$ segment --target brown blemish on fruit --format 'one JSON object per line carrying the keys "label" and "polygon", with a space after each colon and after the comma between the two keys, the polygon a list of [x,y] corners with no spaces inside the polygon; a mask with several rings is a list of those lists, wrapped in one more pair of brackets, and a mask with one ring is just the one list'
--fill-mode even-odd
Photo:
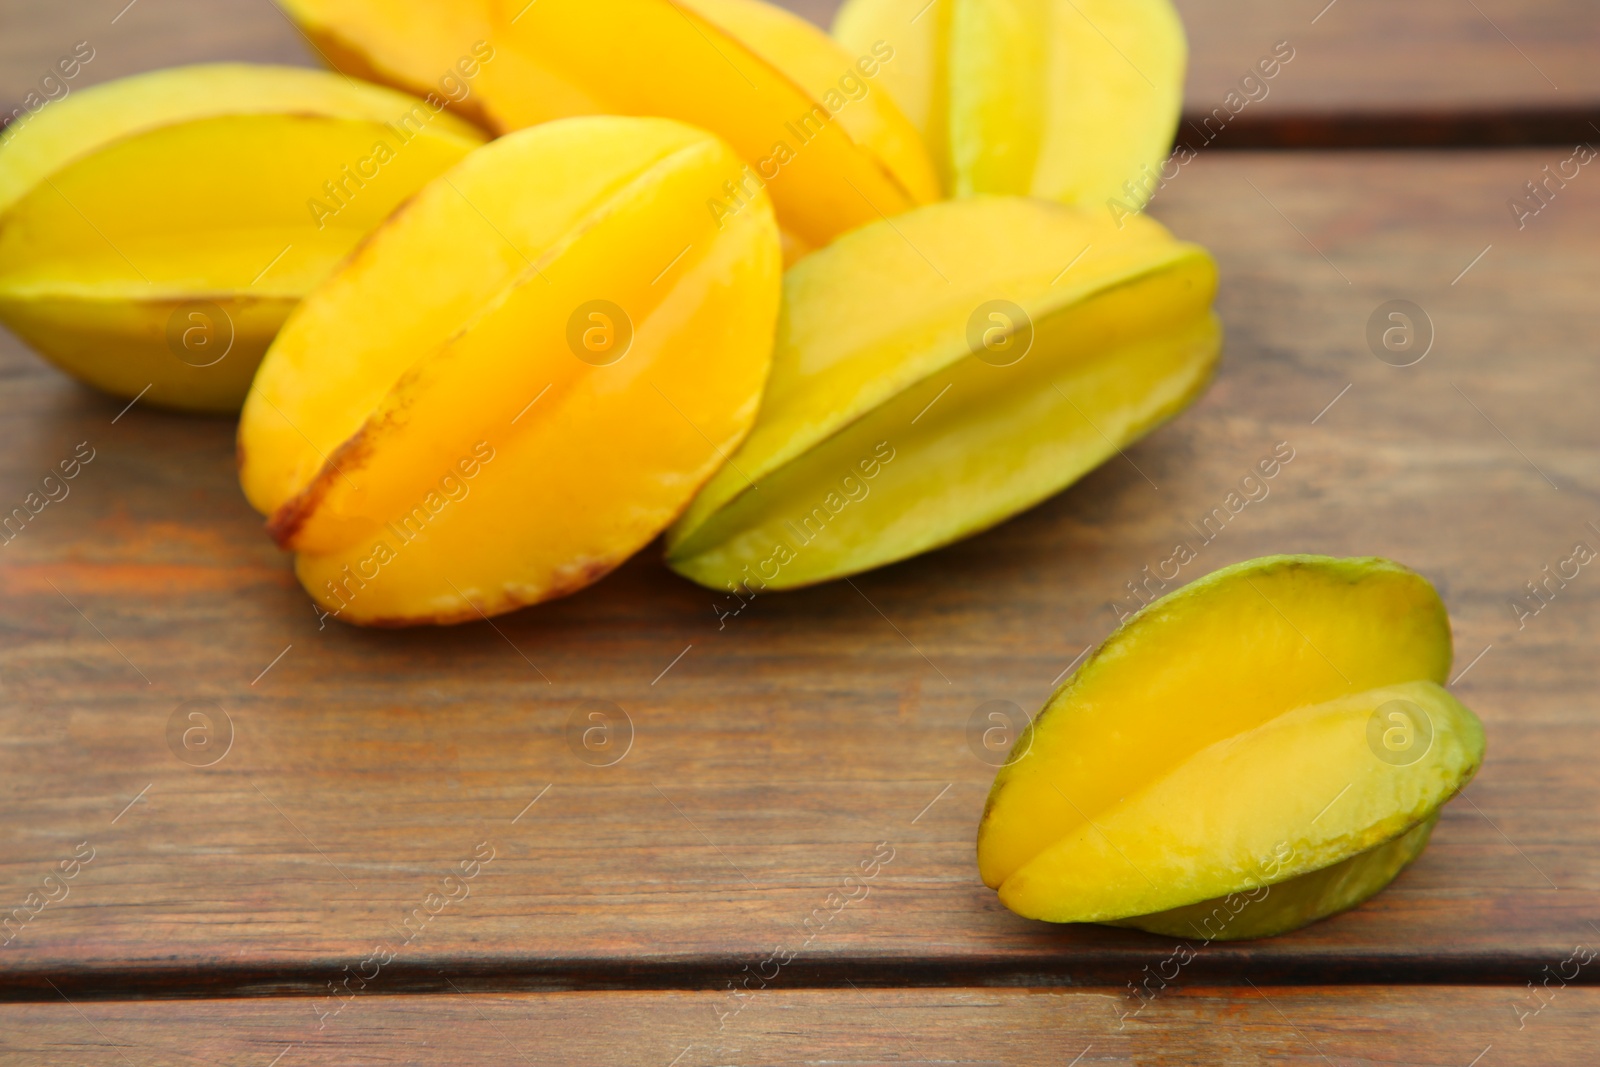
{"label": "brown blemish on fruit", "polygon": [[370,419],[355,435],[338,447],[304,489],[278,508],[266,523],[266,530],[281,549],[295,550],[294,539],[331,492],[335,479],[345,479],[352,488],[356,484],[349,480],[349,471],[361,469],[374,450],[374,436],[388,421],[387,417],[377,420]]}
{"label": "brown blemish on fruit", "polygon": [[538,601],[530,601],[529,603],[549,601],[571,595],[599,581],[625,562],[626,556],[616,556],[611,558],[589,560],[575,568],[565,571]]}

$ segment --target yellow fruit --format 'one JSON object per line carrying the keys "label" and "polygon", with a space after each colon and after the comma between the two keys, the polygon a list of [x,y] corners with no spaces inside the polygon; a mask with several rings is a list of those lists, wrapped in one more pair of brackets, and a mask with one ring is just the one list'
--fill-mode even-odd
{"label": "yellow fruit", "polygon": [[421,97],[431,97],[486,128],[493,127],[474,88],[483,65],[494,62],[487,0],[274,0],[303,31],[323,60],[341,73],[391,86]]}
{"label": "yellow fruit", "polygon": [[1444,606],[1425,578],[1387,560],[1280,555],[1223,568],[1149,605],[1127,621],[1048,702],[998,774],[979,830],[978,863],[983,880],[1019,915],[1059,922],[1108,922],[1186,937],[1235,939],[1279,933],[1353,906],[1385,886],[1424,847],[1440,807],[1469,782],[1483,759],[1484,737],[1478,719],[1443,688],[1451,660],[1451,633]]}
{"label": "yellow fruit", "polygon": [[1177,938],[1232,941],[1277,936],[1354,907],[1382,890],[1426,848],[1439,816],[1433,815],[1386,843],[1319,870],[1274,883],[1267,881],[1281,870],[1277,856],[1266,857],[1247,886],[1226,895],[1165,911],[1119,920],[1106,920],[1105,925],[1133,928]]}
{"label": "yellow fruit", "polygon": [[1181,108],[1187,49],[1181,21],[1169,0],[947,0],[930,6],[923,0],[848,0],[838,15],[833,34],[853,51],[884,40],[897,52],[896,64],[885,70],[884,85],[922,133],[955,196],[982,193],[1032,195],[1103,210],[1112,199],[1122,204],[1123,214],[1141,209],[1154,187],[1159,166],[1170,151]]}
{"label": "yellow fruit", "polygon": [[711,588],[785,589],[837,578],[915,555],[983,530],[1057,492],[1190,403],[1208,382],[1220,350],[1220,328],[1211,308],[1217,274],[1209,255],[1140,216],[1120,228],[1104,216],[1023,198],[976,198],[937,204],[850,234],[789,270],[771,381],[752,435],[668,533],[668,562],[676,571]]}
{"label": "yellow fruit", "polygon": [[292,307],[396,205],[484,141],[482,133],[412,97],[324,73],[291,68],[222,64],[159,71],[84,90],[42,111],[0,150],[0,321],[70,374],[109,392],[165,406],[202,411],[237,411],[262,354]]}
{"label": "yellow fruit", "polygon": [[883,46],[851,52],[797,16],[756,0],[466,0],[446,16],[437,0],[283,0],[284,6],[322,45],[331,59],[419,92],[429,87],[481,38],[492,43],[493,59],[484,62],[464,104],[500,133],[578,114],[665,116],[710,130],[732,145],[750,167],[697,206],[720,220],[736,215],[763,186],[771,194],[791,259],[857,227],[938,199],[940,186],[919,136],[878,82],[898,60]]}
{"label": "yellow fruit", "polygon": [[241,484],[281,545],[299,553],[298,576],[317,602],[346,621],[375,625],[461,622],[569,593],[598,579],[656,536],[742,440],[754,418],[768,370],[781,283],[778,230],[765,196],[719,227],[702,203],[744,166],[728,146],[707,133],[669,120],[598,117],[557,121],[494,141],[417,194],[296,310],[263,362],[243,412],[240,430]]}

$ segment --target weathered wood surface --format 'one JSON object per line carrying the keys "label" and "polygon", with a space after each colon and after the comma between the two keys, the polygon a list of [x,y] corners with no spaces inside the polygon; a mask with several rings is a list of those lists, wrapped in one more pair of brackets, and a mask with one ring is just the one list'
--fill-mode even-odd
{"label": "weathered wood surface", "polygon": [[[1171,942],[1133,932],[1040,925],[1009,915],[975,877],[972,838],[992,771],[967,748],[968,718],[984,701],[1007,698],[1032,711],[1081,651],[1110,632],[1124,585],[1163,561],[1280,441],[1296,456],[1179,578],[1273,551],[1383,554],[1412,564],[1439,584],[1457,625],[1459,693],[1487,722],[1491,755],[1478,781],[1446,813],[1430,851],[1386,893],[1354,912],[1268,943],[1208,947],[1193,969],[1197,981],[1525,981],[1600,934],[1599,689],[1593,648],[1597,579],[1585,568],[1521,627],[1510,603],[1581,540],[1600,547],[1600,429],[1593,416],[1600,366],[1592,321],[1600,183],[1585,172],[1519,232],[1504,201],[1558,153],[1202,156],[1156,198],[1159,216],[1218,255],[1229,340],[1220,379],[1196,408],[1058,498],[982,537],[848,583],[761,599],[719,624],[720,599],[669,574],[649,552],[584,594],[487,625],[398,633],[323,626],[236,489],[230,423],[131,408],[81,389],[7,339],[0,350],[0,481],[7,510],[84,441],[95,458],[0,554],[0,904],[20,907],[82,843],[94,859],[0,951],[0,994],[33,998],[185,991],[321,989],[382,951],[380,990],[472,988],[723,985],[783,948],[796,983],[1124,983],[1171,953]],[[1368,317],[1395,297],[1427,309],[1437,340],[1415,367],[1388,366],[1367,349]],[[632,747],[616,766],[591,767],[568,740],[569,715],[587,700],[613,701],[632,719]],[[234,725],[231,749],[209,769],[181,763],[168,724],[190,700],[221,707]],[[866,898],[834,912],[834,892],[883,841],[893,850]],[[464,884],[444,880],[484,842],[495,857]]]}
{"label": "weathered wood surface", "polygon": [[[1600,25],[1588,0],[1333,0],[1178,0],[1192,42],[1186,109],[1196,121],[1220,107],[1238,111],[1221,143],[1498,143],[1523,140],[1558,141],[1591,137],[1588,121],[1600,115]],[[72,84],[78,87],[159,66],[221,58],[293,63],[316,61],[299,33],[268,0],[84,0],[69,4],[28,0],[0,0],[0,100],[7,115],[75,43],[88,41],[96,55]],[[1292,59],[1270,80],[1239,86],[1282,41]],[[826,26],[838,5],[837,0],[789,0],[787,5]]]}
{"label": "weathered wood surface", "polygon": [[1256,988],[1175,990],[1142,1002],[1125,992],[991,989],[792,991],[753,995],[735,1015],[726,998],[713,993],[582,993],[478,996],[358,997],[324,1020],[306,998],[187,1002],[53,1003],[0,1006],[0,1059],[10,1067],[110,1067],[212,1064],[221,1067],[346,1067],[351,1064],[427,1064],[431,1067],[496,1064],[558,1064],[567,1067],[705,1067],[729,1064],[953,1065],[1027,1067],[1242,1067],[1395,1067],[1592,1067],[1594,1035],[1600,1024],[1600,990],[1557,988],[1538,1001],[1527,991],[1475,988]]}

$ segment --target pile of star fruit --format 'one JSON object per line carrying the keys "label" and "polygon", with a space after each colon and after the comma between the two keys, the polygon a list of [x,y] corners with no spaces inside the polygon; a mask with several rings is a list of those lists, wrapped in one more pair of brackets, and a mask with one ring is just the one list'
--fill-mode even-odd
{"label": "pile of star fruit", "polygon": [[[1169,0],[849,0],[830,36],[759,0],[279,0],[335,72],[223,63],[159,71],[81,91],[4,130],[0,156],[0,321],[66,371],[105,391],[171,408],[239,414],[240,482],[313,599],[342,621],[385,626],[462,622],[578,591],[665,533],[667,564],[696,583],[748,594],[811,585],[910,557],[982,530],[1053,495],[1192,402],[1210,381],[1221,347],[1212,259],[1140,213],[1177,127],[1187,49]],[[1205,939],[1274,934],[1353,905],[1379,889],[1423,848],[1440,807],[1475,771],[1484,749],[1478,721],[1441,688],[1450,655],[1448,620],[1426,581],[1387,561],[1280,557],[1217,572],[1135,615],[1054,696],[998,776],[978,841],[982,875],[1018,913],[1056,921],[1115,922]]]}

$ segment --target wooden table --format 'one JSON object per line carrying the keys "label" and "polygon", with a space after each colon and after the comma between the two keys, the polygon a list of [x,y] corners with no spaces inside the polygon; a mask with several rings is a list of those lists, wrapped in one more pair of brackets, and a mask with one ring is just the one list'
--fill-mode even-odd
{"label": "wooden table", "polygon": [[[1296,47],[1249,137],[1219,138],[1157,196],[1153,213],[1218,256],[1228,345],[1221,377],[1196,408],[1055,499],[979,538],[848,583],[762,600],[720,627],[709,594],[670,575],[651,549],[585,594],[486,624],[426,632],[363,632],[319,620],[236,488],[230,421],[169,415],[89,393],[0,335],[0,503],[8,508],[85,441],[94,461],[0,556],[0,906],[20,906],[62,860],[81,860],[68,897],[43,909],[0,953],[0,1064],[764,1064],[1594,1064],[1600,997],[1593,988],[1600,946],[1600,677],[1594,646],[1600,578],[1584,570],[1534,616],[1511,606],[1581,541],[1600,548],[1600,347],[1592,326],[1600,264],[1600,177],[1585,169],[1520,230],[1506,200],[1572,153],[1571,129],[1600,115],[1600,27],[1578,0],[1416,0],[1411,4],[1188,0],[1195,116],[1279,39]],[[1071,662],[1115,625],[1111,601],[1281,441],[1296,458],[1203,554],[1204,570],[1275,551],[1391,555],[1436,581],[1456,622],[1457,692],[1486,721],[1491,756],[1417,865],[1363,908],[1270,942],[1210,945],[1148,1002],[1129,992],[1171,957],[1175,943],[1135,932],[1032,924],[1004,910],[974,872],[973,834],[992,772],[966,746],[968,717],[991,698],[1036,708]],[[306,62],[295,30],[259,0],[147,0],[57,5],[0,0],[0,101],[80,39],[96,44],[86,80],[202,57]],[[1425,308],[1435,340],[1421,363],[1395,368],[1368,349],[1368,318],[1392,298]],[[586,764],[567,742],[569,714],[587,699],[623,708],[633,743],[613,767]],[[227,755],[207,768],[180,762],[168,729],[189,702],[220,710]],[[1406,129],[1497,150],[1375,151],[1306,147],[1388,143]],[[828,894],[872,855],[888,856],[867,898],[835,912]]]}

